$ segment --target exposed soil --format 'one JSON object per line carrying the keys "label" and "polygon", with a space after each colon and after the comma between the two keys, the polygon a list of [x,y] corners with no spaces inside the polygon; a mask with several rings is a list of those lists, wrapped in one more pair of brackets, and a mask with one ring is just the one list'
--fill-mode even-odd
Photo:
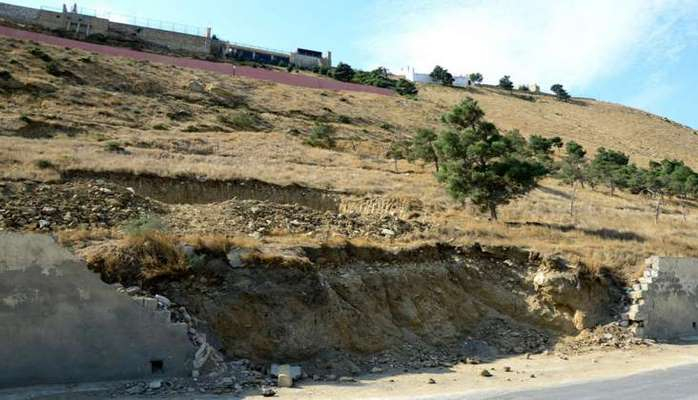
{"label": "exposed soil", "polygon": [[[147,287],[186,307],[201,323],[200,329],[209,332],[220,341],[219,347],[228,357],[249,359],[256,363],[300,362],[309,373],[358,373],[376,366],[383,368],[421,368],[457,362],[465,357],[493,358],[499,355],[543,352],[554,345],[559,335],[576,333],[585,328],[614,320],[615,305],[621,303],[622,294],[612,276],[590,274],[581,266],[567,266],[558,261],[540,259],[538,255],[513,249],[497,248],[487,250],[436,245],[393,252],[369,247],[311,247],[286,251],[305,262],[288,263],[272,262],[235,265],[224,259],[207,257],[205,263],[174,279],[145,282]],[[116,258],[108,254],[129,250],[114,246],[100,248],[88,253],[88,263],[98,271],[105,257]]]}
{"label": "exposed soil", "polygon": [[138,175],[114,172],[104,173],[75,170],[62,173],[63,180],[98,179],[131,188],[141,196],[146,196],[165,203],[174,204],[200,204],[220,202],[232,199],[270,201],[283,204],[296,204],[323,211],[339,211],[339,200],[338,196],[330,192],[293,185],[282,186],[251,179],[231,180],[223,181],[219,180],[199,179],[195,177],[178,177],[172,178],[153,175]]}

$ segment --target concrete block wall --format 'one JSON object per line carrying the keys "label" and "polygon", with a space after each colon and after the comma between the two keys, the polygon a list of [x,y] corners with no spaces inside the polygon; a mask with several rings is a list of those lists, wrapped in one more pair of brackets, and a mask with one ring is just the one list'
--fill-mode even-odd
{"label": "concrete block wall", "polygon": [[647,262],[647,267],[642,276],[634,286],[629,294],[632,303],[623,318],[639,336],[652,339],[669,340],[698,336],[698,258],[658,257],[651,257]]}
{"label": "concrete block wall", "polygon": [[14,5],[0,2],[0,17],[19,22],[30,23],[36,21],[38,18],[40,10],[32,8],[19,6]]}
{"label": "concrete block wall", "polygon": [[188,376],[192,372],[194,348],[189,340],[186,323],[170,323],[170,312],[159,308],[153,299],[134,300],[101,281],[98,275],[88,270],[81,261],[59,246],[49,236],[2,233],[0,237],[0,339],[0,378],[0,387],[13,387],[35,385],[173,376]]}

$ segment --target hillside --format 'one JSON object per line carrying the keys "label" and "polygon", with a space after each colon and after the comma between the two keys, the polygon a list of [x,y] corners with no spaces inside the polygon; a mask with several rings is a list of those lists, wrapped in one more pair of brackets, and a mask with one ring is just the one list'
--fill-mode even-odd
{"label": "hillside", "polygon": [[[432,176],[431,167],[398,162],[398,172],[385,154],[392,140],[411,137],[419,127],[440,127],[440,116],[467,95],[478,101],[486,112],[486,118],[502,129],[519,129],[524,135],[539,134],[573,140],[591,149],[602,146],[627,152],[633,161],[644,166],[650,159],[677,158],[698,169],[698,135],[695,131],[650,114],[614,104],[584,99],[565,104],[542,94],[528,98],[488,88],[460,89],[421,85],[418,98],[315,90],[105,56],[0,38],[3,101],[0,105],[0,171],[5,195],[13,197],[0,222],[10,229],[37,229],[37,214],[21,218],[23,197],[39,190],[65,194],[61,201],[68,202],[76,181],[109,182],[115,192],[127,187],[162,202],[162,220],[180,234],[249,234],[267,243],[298,243],[348,239],[393,246],[435,241],[521,246],[548,254],[556,254],[600,268],[609,267],[632,276],[644,258],[652,254],[697,255],[698,221],[693,204],[668,203],[659,224],[654,224],[651,200],[625,193],[610,197],[605,190],[580,192],[578,220],[572,221],[567,213],[569,190],[551,178],[526,198],[502,209],[502,221],[494,224],[474,210],[452,203]],[[112,229],[129,220],[131,213],[105,221],[53,218],[43,230]],[[316,122],[326,122],[337,128],[338,146],[334,151],[311,147],[303,143]],[[50,184],[39,187],[31,180]],[[259,211],[267,216],[260,223]]]}

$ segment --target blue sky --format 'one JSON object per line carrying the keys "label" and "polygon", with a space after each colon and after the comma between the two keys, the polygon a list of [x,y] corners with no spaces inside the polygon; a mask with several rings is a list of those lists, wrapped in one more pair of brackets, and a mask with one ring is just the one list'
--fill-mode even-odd
{"label": "blue sky", "polygon": [[[698,0],[297,0],[171,1],[159,0],[93,0],[86,2],[79,2],[78,6],[105,12],[184,23],[195,26],[212,26],[215,34],[224,39],[284,50],[302,47],[324,51],[332,50],[334,62],[345,61],[357,67],[366,69],[382,65],[396,72],[408,65],[426,73],[437,63],[457,74],[465,74],[476,71],[483,73],[486,82],[495,82],[504,74],[511,75],[515,84],[539,83],[544,89],[555,83],[562,83],[572,94],[625,104],[652,112],[698,129]],[[60,7],[62,3],[49,0],[8,0],[19,5]]]}

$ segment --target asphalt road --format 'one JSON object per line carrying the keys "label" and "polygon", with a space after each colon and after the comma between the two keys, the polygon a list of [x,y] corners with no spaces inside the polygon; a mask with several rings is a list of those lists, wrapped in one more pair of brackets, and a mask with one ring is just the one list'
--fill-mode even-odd
{"label": "asphalt road", "polygon": [[[556,400],[560,399],[569,400],[677,400],[698,399],[698,364],[648,372],[618,379],[590,382],[537,390],[498,394],[456,396],[444,397],[443,400]],[[440,399],[435,396],[433,400]]]}

